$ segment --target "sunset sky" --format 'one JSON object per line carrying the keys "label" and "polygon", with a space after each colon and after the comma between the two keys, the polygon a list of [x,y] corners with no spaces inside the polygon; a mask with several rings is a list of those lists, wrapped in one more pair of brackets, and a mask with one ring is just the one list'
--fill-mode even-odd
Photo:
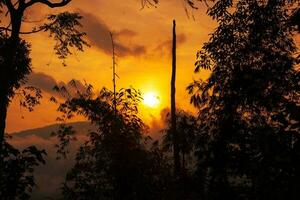
{"label": "sunset sky", "polygon": [[[118,0],[74,0],[71,4],[60,10],[50,10],[45,7],[36,6],[27,12],[26,19],[30,21],[42,21],[47,13],[67,10],[79,12],[84,18],[82,25],[87,34],[87,40],[91,46],[83,52],[75,52],[67,61],[67,67],[62,66],[62,62],[56,58],[53,49],[53,40],[49,39],[46,33],[40,33],[25,37],[32,45],[32,61],[34,70],[29,79],[29,84],[37,86],[44,90],[42,104],[38,106],[32,114],[20,108],[17,96],[9,107],[7,123],[7,132],[12,132],[39,127],[55,123],[55,119],[58,115],[55,104],[49,102],[49,97],[54,94],[51,90],[54,85],[62,82],[66,83],[73,79],[92,84],[97,92],[102,87],[112,88],[111,74],[112,74],[111,46],[109,31],[113,31],[115,36],[118,58],[117,74],[121,77],[117,81],[117,88],[133,86],[145,93],[152,93],[158,96],[160,102],[157,106],[149,107],[142,105],[140,109],[142,118],[150,125],[154,121],[160,121],[160,111],[169,104],[169,90],[171,73],[171,42],[172,20],[176,18],[178,40],[177,61],[178,65],[177,74],[177,101],[178,107],[183,107],[188,110],[194,110],[189,104],[189,96],[185,89],[188,84],[199,76],[193,73],[196,53],[208,39],[216,24],[206,14],[206,7],[203,5],[193,12],[194,18],[187,15],[181,0],[162,0],[157,8],[152,7],[141,9],[141,5],[139,0],[122,1]],[[39,22],[24,25],[23,30],[29,30]]]}
{"label": "sunset sky", "polygon": [[[62,66],[62,62],[56,58],[53,49],[53,40],[49,39],[47,33],[40,33],[24,37],[32,44],[32,61],[34,70],[29,79],[29,84],[39,86],[43,91],[43,97],[42,104],[36,108],[34,112],[30,113],[20,107],[18,97],[14,99],[9,109],[7,123],[7,132],[12,132],[39,127],[55,123],[55,119],[58,115],[55,104],[49,102],[49,97],[54,94],[51,90],[54,84],[66,83],[73,79],[92,84],[97,92],[102,87],[112,88],[111,73],[111,46],[109,31],[114,32],[116,42],[118,58],[117,74],[121,77],[117,81],[117,88],[133,86],[145,93],[152,93],[158,96],[160,103],[152,108],[145,105],[140,106],[141,117],[149,124],[160,119],[160,111],[169,104],[169,89],[171,73],[171,42],[172,20],[176,19],[177,23],[178,47],[177,54],[178,58],[177,81],[177,103],[179,107],[184,107],[192,111],[192,107],[189,104],[189,97],[184,88],[196,77],[193,73],[196,52],[209,37],[209,33],[213,30],[214,24],[210,18],[206,16],[206,8],[203,6],[189,15],[193,14],[195,19],[187,15],[181,0],[162,1],[157,8],[152,7],[141,9],[141,5],[139,0],[122,1],[118,0],[107,1],[103,0],[75,0],[64,9],[79,12],[84,18],[82,22],[84,30],[88,34],[86,38],[91,47],[82,52],[75,52],[67,61],[68,67]],[[43,6],[36,6],[27,12],[26,21],[41,21],[33,23],[26,23],[22,28],[26,31],[41,23],[47,13],[63,11],[63,9],[50,10]]]}
{"label": "sunset sky", "polygon": [[[298,89],[300,66],[299,58],[300,40],[300,1],[247,0],[126,0],[0,0],[0,96],[0,154],[0,198],[12,199],[25,198],[34,200],[49,199],[197,199],[204,197],[211,199],[235,199],[240,197],[262,199],[266,197],[274,198],[299,199],[297,167],[300,159],[299,93]],[[173,24],[176,20],[176,110],[174,106]],[[40,89],[42,97],[32,111],[32,106],[36,101],[32,87]],[[140,91],[143,99],[137,107],[135,101],[137,96],[135,91]],[[187,88],[194,94],[192,104]],[[113,82],[113,70],[116,69],[116,82]],[[146,6],[141,1],[155,3]],[[80,17],[80,24],[76,23]]]}

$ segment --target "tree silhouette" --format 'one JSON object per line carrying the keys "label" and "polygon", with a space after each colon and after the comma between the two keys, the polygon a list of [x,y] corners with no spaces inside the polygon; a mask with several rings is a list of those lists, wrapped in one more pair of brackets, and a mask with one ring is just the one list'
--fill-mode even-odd
{"label": "tree silhouette", "polygon": [[[187,160],[189,155],[191,155],[194,151],[194,145],[196,137],[197,127],[197,122],[196,118],[192,115],[188,113],[183,110],[178,110],[176,114],[176,129],[178,132],[178,146],[181,159],[181,167],[182,171],[184,171],[188,169],[188,164],[192,165],[192,163]],[[173,140],[172,135],[170,129],[170,115],[168,114],[167,120],[166,122],[168,125],[167,129],[163,130],[164,135],[163,138],[163,148],[168,151],[172,151],[173,144]]]}
{"label": "tree silhouette", "polygon": [[[0,3],[0,13],[10,18],[7,26],[2,25],[1,20],[0,33],[0,175],[1,179],[0,184],[1,186],[0,191],[1,197],[7,194],[9,199],[13,199],[13,195],[17,198],[26,198],[18,196],[29,191],[20,191],[20,187],[13,193],[8,194],[10,190],[16,188],[8,188],[19,184],[23,184],[23,189],[26,190],[28,184],[33,187],[34,182],[27,183],[21,181],[22,177],[28,179],[25,174],[29,171],[32,171],[32,166],[37,165],[38,161],[32,158],[32,164],[28,163],[27,158],[19,157],[23,155],[15,150],[6,157],[6,141],[4,140],[7,111],[9,104],[17,94],[21,99],[20,105],[25,107],[32,111],[33,107],[38,104],[41,97],[41,91],[37,88],[30,87],[20,88],[26,82],[26,78],[31,72],[32,68],[30,54],[30,47],[29,43],[22,39],[20,36],[44,31],[49,33],[49,37],[54,38],[57,42],[53,48],[60,59],[65,59],[67,55],[71,54],[70,49],[73,47],[82,51],[83,47],[86,43],[83,39],[84,33],[77,29],[81,26],[79,22],[81,18],[80,14],[66,12],[55,15],[51,14],[47,17],[47,21],[41,26],[25,32],[21,30],[22,26],[25,21],[23,20],[25,11],[35,5],[40,4],[53,8],[62,7],[71,2],[71,0],[61,0],[60,2],[47,0],[28,0],[30,1],[20,0],[15,1],[9,0],[2,0]],[[17,160],[13,163],[21,166],[15,166],[16,171],[11,171],[17,173],[15,179],[5,178],[7,174],[11,174],[8,170],[14,170],[14,168],[9,168],[5,169],[5,163],[9,161],[3,159],[8,159],[11,161]],[[32,153],[31,156],[39,155],[37,153],[27,150],[26,154]],[[13,160],[10,155],[17,157]]]}
{"label": "tree silhouette", "polygon": [[111,41],[112,45],[112,68],[113,74],[112,78],[113,86],[114,102],[113,100],[114,107],[115,113],[116,111],[116,75],[117,77],[116,68],[117,63],[116,60],[115,45],[114,41],[113,34],[114,33],[110,32]]}
{"label": "tree silhouette", "polygon": [[176,128],[177,128],[176,123],[176,95],[175,97],[176,91],[176,22],[177,21],[173,20],[173,28],[172,53],[172,66],[171,85],[171,109],[170,113],[171,117],[171,123],[170,132],[172,133],[173,145],[173,149],[174,169],[174,174],[175,176],[179,176],[180,172],[180,167],[179,148],[178,144],[179,139],[178,134]]}
{"label": "tree silhouette", "polygon": [[198,143],[197,147],[198,167],[199,180],[203,190],[212,199],[229,198],[271,199],[296,198],[299,194],[296,188],[300,186],[295,180],[300,176],[296,169],[299,167],[299,72],[295,67],[297,62],[295,55],[297,51],[292,38],[296,28],[290,25],[290,9],[298,2],[284,1],[247,1],[243,0],[235,1],[216,1],[208,11],[208,15],[217,20],[218,26],[212,34],[210,39],[198,53],[195,72],[205,69],[211,69],[212,73],[207,80],[196,81],[187,88],[192,95],[191,101],[199,110],[200,130],[198,134]]}
{"label": "tree silhouette", "polygon": [[290,22],[292,26],[298,26],[298,32],[300,32],[300,7],[299,9],[300,3],[298,3],[298,9],[294,9],[296,10],[294,11],[290,18]]}
{"label": "tree silhouette", "polygon": [[22,151],[16,149],[5,141],[4,143],[3,150],[1,157],[2,161],[2,170],[0,186],[1,187],[0,194],[1,199],[5,200],[20,199],[30,199],[30,194],[35,184],[33,173],[34,171],[34,167],[38,166],[41,164],[45,164],[44,156],[47,154],[44,150],[39,150],[34,146],[28,147]]}
{"label": "tree silhouette", "polygon": [[[197,121],[195,117],[189,113],[182,110],[178,109],[176,113],[176,128],[178,136],[178,155],[181,162],[180,171],[178,175],[174,174],[172,179],[171,185],[167,188],[170,194],[168,199],[200,199],[200,194],[198,190],[197,184],[194,177],[195,167],[195,160],[194,156],[195,144],[197,129]],[[167,128],[161,131],[164,133],[162,139],[162,149],[166,156],[173,151],[173,135],[171,131],[171,117],[168,112],[166,122]]]}
{"label": "tree silhouette", "polygon": [[146,146],[149,145],[150,138],[144,135],[147,128],[142,121],[137,116],[137,108],[138,104],[141,100],[141,94],[133,88],[123,89],[115,93],[103,88],[99,95],[95,95],[90,88],[85,93],[78,93],[78,96],[71,98],[60,104],[58,110],[62,112],[62,119],[68,119],[76,115],[81,115],[85,117],[97,127],[97,131],[88,133],[89,139],[79,148],[76,158],[76,162],[74,166],[67,175],[63,190],[64,199],[153,199],[160,198],[163,194],[166,184],[171,176],[168,164],[164,162],[164,156],[156,144],[150,149]]}
{"label": "tree silhouette", "polygon": [[1,33],[1,46],[0,97],[0,143],[2,144],[5,131],[5,123],[8,105],[10,101],[14,96],[16,92],[25,81],[27,76],[31,71],[31,60],[29,56],[30,46],[27,42],[21,39],[20,35],[36,33],[42,31],[49,32],[49,36],[54,38],[57,42],[54,47],[55,51],[59,58],[64,59],[67,55],[71,54],[70,49],[72,47],[82,51],[85,43],[83,39],[84,33],[80,32],[76,27],[81,26],[79,22],[81,18],[80,14],[66,12],[55,15],[51,14],[47,17],[47,22],[40,27],[34,28],[30,31],[26,32],[21,31],[22,24],[26,22],[23,21],[24,14],[26,10],[37,4],[42,4],[51,8],[63,7],[64,6],[71,2],[71,0],[62,0],[59,2],[54,2],[47,0],[33,0],[27,1],[23,0],[19,0],[13,3],[11,0],[3,0],[1,3],[1,12],[5,12],[10,18],[9,25],[0,27]]}

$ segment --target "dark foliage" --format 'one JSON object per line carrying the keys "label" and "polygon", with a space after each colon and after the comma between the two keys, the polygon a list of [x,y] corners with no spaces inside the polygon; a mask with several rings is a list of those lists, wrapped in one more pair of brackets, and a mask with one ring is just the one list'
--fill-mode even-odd
{"label": "dark foliage", "polygon": [[[20,88],[21,85],[25,82],[26,78],[26,77],[31,71],[31,58],[29,57],[30,51],[30,46],[27,42],[23,40],[17,41],[18,44],[16,50],[16,54],[13,65],[8,66],[8,59],[7,59],[10,55],[7,54],[11,53],[7,50],[11,48],[13,42],[12,42],[10,38],[8,37],[1,31],[0,34],[0,70],[1,77],[3,76],[1,80],[1,84],[4,84],[4,75],[5,77],[6,75],[5,79],[7,79],[8,83],[6,83],[8,86],[7,90],[8,94],[8,98],[12,98],[14,95],[16,90]],[[3,69],[6,68],[5,70]]]}
{"label": "dark foliage", "polygon": [[[38,28],[34,28],[28,32],[22,32],[21,29],[23,22],[23,17],[26,10],[36,4],[40,3],[52,8],[62,7],[68,4],[71,0],[56,2],[54,3],[48,0],[42,1],[37,1],[33,0],[29,1],[19,1],[15,4],[10,0],[3,0],[0,5],[1,12],[5,12],[10,18],[10,24],[6,27],[0,27],[0,107],[0,140],[2,141],[4,137],[6,115],[8,106],[10,101],[15,95],[17,91],[26,81],[26,77],[31,71],[30,45],[25,41],[20,38],[20,35],[36,33],[42,31],[49,32],[49,36],[54,38],[56,42],[54,49],[59,58],[64,59],[71,54],[71,47],[83,52],[83,46],[88,44],[83,39],[85,34],[77,29],[82,26],[79,21],[81,18],[80,14],[66,12],[55,15],[49,15],[45,24]],[[20,104],[23,105],[31,110],[34,103],[37,104],[40,97],[41,99],[40,90],[31,88],[26,88],[20,92],[27,99]],[[28,91],[29,89],[31,94],[34,89],[36,95],[24,94],[24,91]]]}
{"label": "dark foliage", "polygon": [[[184,111],[173,112],[173,123],[178,137],[176,141],[171,133],[170,119],[161,145],[145,135],[147,127],[138,116],[138,105],[141,100],[141,94],[133,88],[123,89],[115,93],[104,88],[96,96],[91,85],[86,85],[86,91],[78,90],[73,97],[65,87],[54,87],[65,98],[65,102],[59,104],[58,110],[63,115],[57,119],[62,123],[58,131],[53,133],[60,142],[56,145],[58,158],[66,158],[69,152],[68,148],[72,140],[76,140],[75,131],[63,123],[75,116],[83,116],[97,127],[97,131],[87,131],[87,140],[78,149],[74,166],[68,173],[62,187],[63,199],[93,200],[102,199],[126,200],[157,199],[298,199],[300,195],[300,128],[299,124],[300,108],[300,94],[299,53],[292,37],[299,32],[299,0],[183,0],[186,9],[196,10],[199,2],[205,2],[208,8],[208,13],[218,24],[210,39],[197,54],[195,73],[211,69],[211,74],[207,80],[194,81],[187,89],[191,95],[191,103],[199,110],[198,119]],[[81,32],[80,14],[66,12],[48,16],[46,23],[27,32],[21,32],[22,21],[25,10],[38,2],[52,8],[66,6],[72,0],[63,0],[52,2],[48,0],[21,0],[14,4],[9,0],[2,0],[0,4],[0,14],[7,13],[12,19],[8,27],[0,27],[0,200],[30,199],[30,194],[35,185],[33,174],[35,167],[45,163],[44,157],[47,153],[32,146],[20,151],[9,144],[4,136],[7,108],[13,97],[19,97],[21,106],[31,111],[42,97],[40,89],[32,87],[22,87],[31,71],[30,45],[19,36],[45,31],[56,41],[54,50],[58,57],[63,60],[72,53],[72,48],[81,51],[86,43],[83,39],[85,33]],[[175,142],[178,148],[180,175],[174,175],[170,152],[174,151]],[[160,0],[142,0],[142,6],[156,6]],[[175,111],[175,78],[174,76],[173,107]],[[76,81],[70,83],[77,90]],[[58,103],[58,99],[50,98],[53,102]]]}
{"label": "dark foliage", "polygon": [[83,51],[83,47],[84,45],[89,46],[83,38],[86,34],[85,33],[80,31],[77,27],[81,27],[80,20],[83,18],[77,13],[64,12],[56,15],[49,15],[47,19],[50,21],[39,28],[45,32],[49,32],[49,37],[53,37],[57,42],[54,47],[54,49],[56,53],[60,59],[66,59],[67,56],[71,54],[70,48],[75,48],[80,51]]}
{"label": "dark foliage", "polygon": [[2,161],[1,171],[0,178],[1,179],[0,184],[1,189],[0,192],[0,196],[2,200],[10,200],[14,199],[19,200],[23,200],[30,199],[30,194],[35,185],[34,176],[33,177],[34,168],[42,164],[45,164],[44,156],[47,154],[44,150],[38,150],[35,146],[31,146],[21,151],[15,148],[11,145],[4,141],[2,153],[0,157]]}
{"label": "dark foliage", "polygon": [[[201,194],[197,187],[197,181],[194,176],[195,172],[195,158],[194,154],[197,129],[197,119],[193,115],[182,110],[178,110],[176,113],[176,129],[178,136],[178,145],[180,164],[180,171],[178,175],[173,175],[173,179],[170,182],[168,187],[167,194],[168,199],[199,199]],[[169,154],[174,151],[173,142],[173,135],[171,131],[171,124],[170,115],[168,112],[166,122],[167,126],[168,125],[166,129],[162,130],[163,134],[162,141],[162,146],[163,152],[166,156],[170,156]]]}
{"label": "dark foliage", "polygon": [[59,58],[65,59],[67,55],[71,54],[70,48],[74,48],[81,51],[83,50],[83,45],[87,45],[83,38],[84,34],[76,28],[81,26],[79,22],[81,17],[77,14],[67,12],[56,15],[50,15],[47,22],[38,29],[34,28],[28,32],[22,32],[21,29],[23,22],[23,17],[25,12],[28,8],[37,4],[43,4],[51,8],[62,7],[68,4],[72,0],[63,0],[60,2],[53,2],[46,0],[34,0],[24,1],[0,0],[0,14],[4,14],[9,17],[9,21],[8,26],[0,26],[0,173],[1,179],[0,198],[15,199],[28,199],[30,191],[34,185],[34,180],[31,174],[33,167],[38,165],[40,161],[43,162],[42,155],[44,152],[38,150],[34,147],[30,147],[24,151],[20,152],[7,144],[4,137],[5,133],[7,110],[11,100],[16,96],[20,98],[20,106],[24,107],[30,111],[33,111],[33,107],[39,103],[42,97],[41,92],[38,88],[30,87],[22,87],[26,81],[26,77],[31,73],[30,45],[19,35],[36,33],[42,31],[47,31],[57,42],[54,48]]}
{"label": "dark foliage", "polygon": [[[181,165],[182,173],[185,174],[188,169],[192,170],[194,165],[193,160],[194,146],[196,137],[197,129],[197,120],[193,115],[186,112],[182,110],[178,110],[176,114],[176,126],[177,126],[176,130],[178,131],[179,143],[179,149],[181,160]],[[168,125],[167,129],[163,130],[164,135],[163,138],[163,146],[164,150],[168,151],[172,151],[173,147],[173,144],[172,135],[170,131],[170,116],[168,113],[166,124],[167,123]]]}
{"label": "dark foliage", "polygon": [[[117,112],[115,112],[114,99],[114,93],[104,88],[95,98],[90,88],[86,93],[78,93],[78,97],[70,98],[59,106],[58,110],[64,114],[61,119],[69,119],[75,115],[82,115],[98,127],[97,131],[88,133],[89,138],[80,148],[76,157],[76,164],[68,174],[63,189],[64,199],[161,199],[170,178],[169,165],[163,160],[164,156],[158,146],[154,145],[149,149],[149,144],[150,138],[145,136],[146,127],[143,123],[137,116],[137,106],[141,98],[139,92],[132,88],[126,89],[121,89],[116,95],[116,104]],[[60,133],[66,133],[61,131]]]}
{"label": "dark foliage", "polygon": [[236,1],[228,0],[224,1],[217,1],[207,12],[212,18],[217,20],[219,25],[211,36],[210,41],[205,44],[202,51],[197,54],[196,72],[205,69],[211,69],[213,74],[205,81],[196,81],[187,88],[192,96],[191,101],[199,110],[200,129],[198,135],[198,143],[197,148],[199,185],[206,197],[214,199],[226,198],[233,199],[294,199],[298,197],[299,177],[297,170],[299,166],[299,77],[299,73],[296,69],[296,49],[293,39],[294,28],[289,25],[289,8],[293,5],[288,1]]}

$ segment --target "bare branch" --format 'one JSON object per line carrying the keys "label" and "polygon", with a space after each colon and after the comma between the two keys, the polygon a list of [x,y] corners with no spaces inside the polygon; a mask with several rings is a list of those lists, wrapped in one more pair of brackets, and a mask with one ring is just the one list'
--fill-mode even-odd
{"label": "bare branch", "polygon": [[60,7],[62,7],[70,3],[73,0],[61,0],[61,2],[58,2],[54,3],[48,0],[33,0],[29,1],[29,2],[25,4],[25,8],[29,7],[37,3],[40,3],[46,5],[51,8]]}
{"label": "bare branch", "polygon": [[12,4],[11,0],[4,0],[4,3],[7,7],[9,11],[9,12],[13,12],[15,9],[13,3]]}
{"label": "bare branch", "polygon": [[[20,31],[19,35],[20,34],[24,35],[36,33],[43,31],[45,31],[47,27],[46,27],[44,23],[44,26],[42,26],[34,28],[30,31]],[[8,31],[10,32],[13,30],[9,28],[9,26],[7,27],[0,27],[0,30]],[[46,25],[49,26],[50,26],[54,24],[56,22],[52,22],[52,23]]]}
{"label": "bare branch", "polygon": [[[17,10],[15,8],[16,5],[19,4],[18,0],[17,2],[15,2],[14,4],[12,4],[12,9],[10,9],[8,8],[7,12],[5,13],[5,16],[8,16],[9,13],[12,12],[13,10]],[[8,7],[8,6],[7,7]]]}
{"label": "bare branch", "polygon": [[[46,29],[45,27],[41,27],[38,29],[33,29],[32,31],[28,31],[22,32],[22,30],[19,34],[25,35],[28,34],[37,33],[42,31]],[[12,30],[12,29],[4,27],[0,27],[0,30],[8,31],[11,32]]]}

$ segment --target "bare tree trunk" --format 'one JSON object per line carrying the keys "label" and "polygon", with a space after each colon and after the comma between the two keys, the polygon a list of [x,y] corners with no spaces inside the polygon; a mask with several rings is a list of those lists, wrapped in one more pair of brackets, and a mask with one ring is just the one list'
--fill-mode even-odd
{"label": "bare tree trunk", "polygon": [[[5,181],[3,177],[4,173],[4,158],[3,160],[4,154],[3,155],[4,148],[4,137],[6,122],[7,109],[7,105],[5,101],[5,96],[4,87],[2,84],[3,73],[3,69],[0,69],[0,80],[1,78],[0,85],[0,187],[2,187],[4,186],[6,182]],[[3,190],[0,189],[0,196],[3,196]]]}
{"label": "bare tree trunk", "polygon": [[[7,106],[6,99],[2,97],[4,96],[1,91],[0,96],[1,94],[0,101],[0,143],[2,147],[2,145],[4,140],[4,136],[6,124],[7,108]],[[0,87],[0,91],[1,90],[4,88]]]}
{"label": "bare tree trunk", "polygon": [[10,77],[11,73],[14,73],[13,66],[14,68],[14,62],[16,58],[16,51],[20,41],[19,37],[22,23],[22,18],[24,14],[25,10],[34,5],[40,3],[46,5],[51,8],[63,7],[70,3],[73,0],[60,0],[59,2],[43,1],[30,1],[20,0],[15,3],[15,1],[9,0],[1,0],[3,6],[7,7],[10,16],[11,30],[11,34],[9,38],[9,43],[8,47],[4,52],[0,52],[4,59],[4,63],[0,63],[0,123],[0,145],[2,145],[1,143],[4,139],[5,127],[5,123],[7,112],[7,108],[9,104],[9,100],[10,96],[13,91],[13,87],[10,83]]}
{"label": "bare tree trunk", "polygon": [[1,93],[0,91],[0,145],[2,145],[3,144],[5,131],[6,123],[7,110],[8,104],[7,89],[6,90],[5,85],[1,84],[3,83],[1,80],[0,85],[1,83],[0,89]]}
{"label": "bare tree trunk", "polygon": [[171,87],[171,132],[173,136],[173,146],[174,166],[174,174],[175,176],[179,176],[180,170],[180,160],[179,151],[178,138],[178,134],[176,128],[176,107],[175,96],[176,90],[175,86],[176,78],[176,23],[174,19],[173,22],[173,37],[172,56],[172,68]]}
{"label": "bare tree trunk", "polygon": [[[4,186],[6,183],[2,176],[4,172],[4,162],[3,158],[4,144],[6,124],[7,111],[9,104],[9,100],[11,93],[13,90],[12,85],[10,85],[10,80],[11,82],[10,76],[14,74],[12,74],[16,57],[16,52],[19,42],[19,35],[23,13],[15,11],[12,13],[10,13],[12,26],[12,31],[9,39],[4,41],[5,48],[1,47],[0,55],[2,56],[2,60],[0,64],[0,187]],[[0,189],[0,196],[3,196],[2,191]]]}
{"label": "bare tree trunk", "polygon": [[116,67],[115,69],[116,65],[115,52],[115,44],[113,39],[113,35],[111,31],[110,33],[112,45],[112,60],[113,76],[113,90],[114,99],[113,101],[114,111],[115,117],[117,113],[116,102]]}

